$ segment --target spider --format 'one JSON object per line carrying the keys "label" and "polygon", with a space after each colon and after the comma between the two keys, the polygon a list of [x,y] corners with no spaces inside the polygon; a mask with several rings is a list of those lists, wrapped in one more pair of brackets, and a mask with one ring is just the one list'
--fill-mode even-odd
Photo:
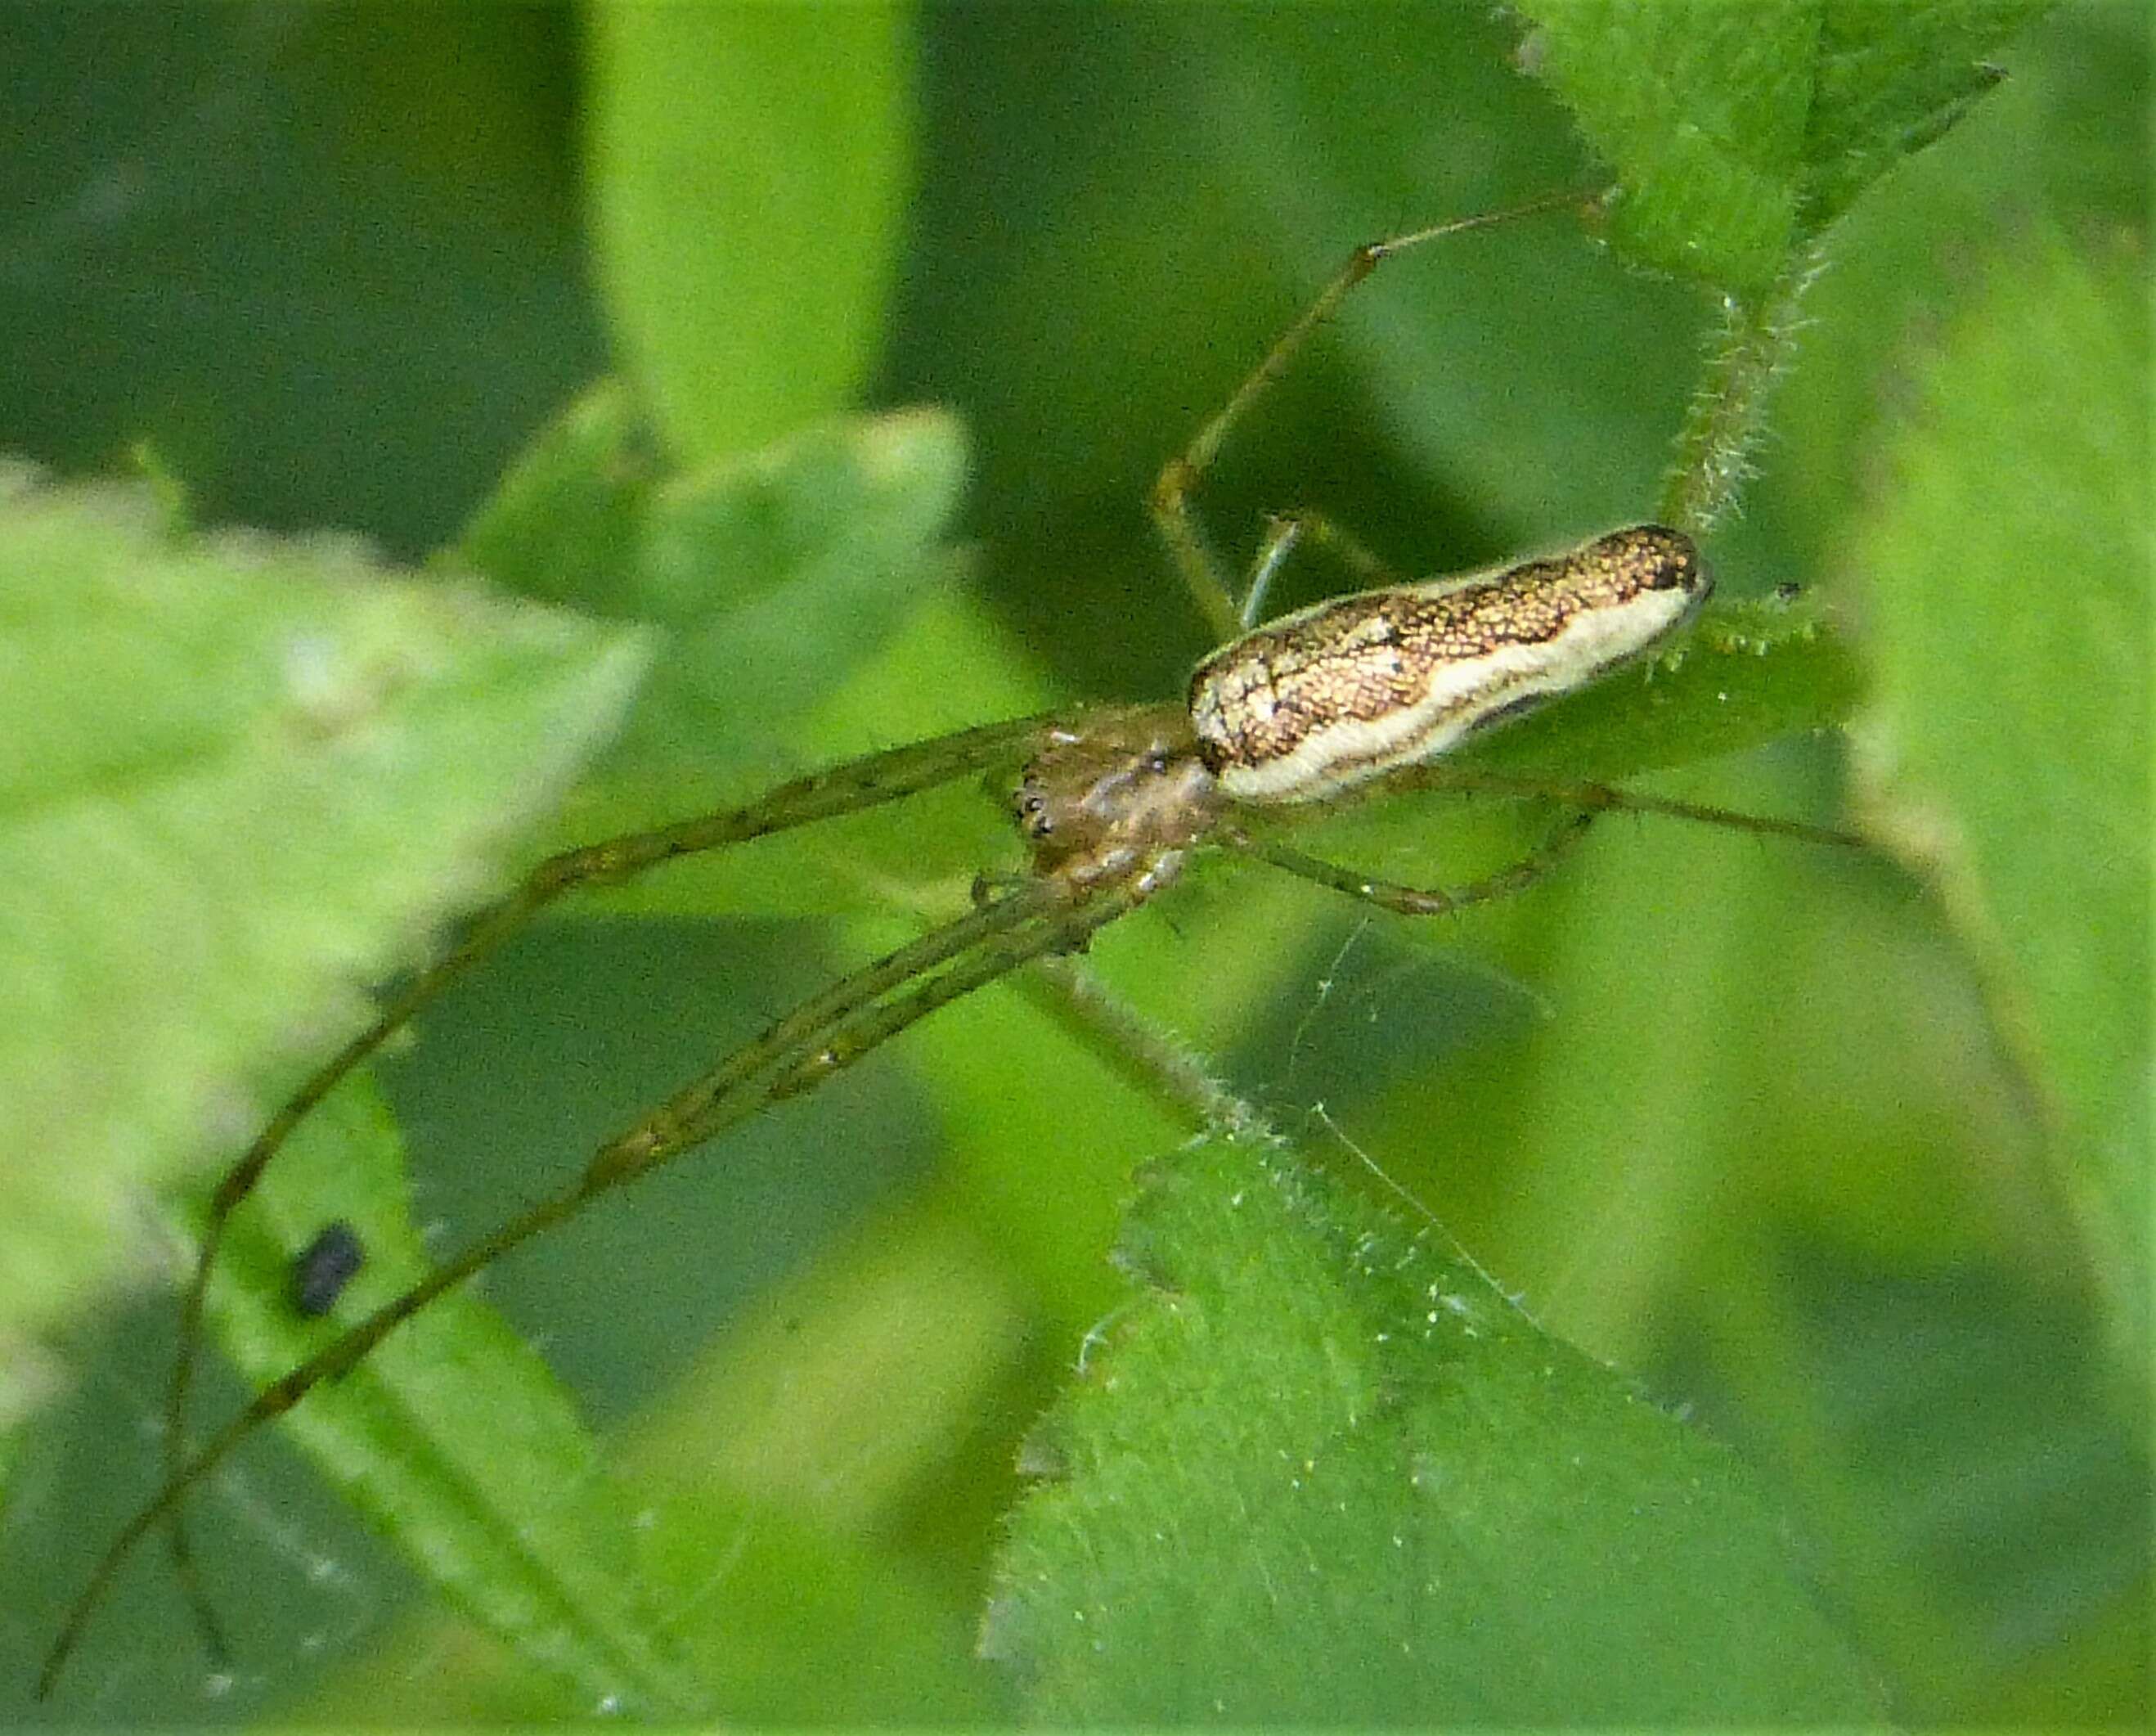
{"label": "spider", "polygon": [[[1550,871],[1602,813],[1624,809],[1839,846],[1860,841],[1833,829],[1729,812],[1588,782],[1557,783],[1447,764],[1443,756],[1467,739],[1656,652],[1685,629],[1713,588],[1687,525],[1631,524],[1543,558],[1463,575],[1404,584],[1342,527],[1316,514],[1272,519],[1237,602],[1204,538],[1192,500],[1229,434],[1351,292],[1388,259],[1440,239],[1543,213],[1597,210],[1602,193],[1568,192],[1363,245],[1158,477],[1148,506],[1176,570],[1225,643],[1198,665],[1183,703],[1070,710],[983,726],[868,756],[783,784],[752,803],[572,849],[543,860],[299,1087],[216,1185],[182,1307],[180,1348],[166,1397],[165,1480],[115,1537],[66,1616],[39,1677],[48,1695],[121,1564],[162,1522],[213,1654],[226,1645],[197,1579],[182,1519],[186,1497],[244,1440],[362,1360],[403,1323],[513,1250],[764,1108],[808,1092],[933,1011],[1035,960],[1084,951],[1092,936],[1174,884],[1195,852],[1229,850],[1404,916],[1440,916],[1512,894]],[[828,985],[600,1147],[567,1184],[467,1247],[269,1385],[198,1447],[186,1422],[208,1281],[233,1215],[296,1127],[346,1077],[453,981],[571,891],[622,882],[674,860],[889,803],[973,775],[1016,765],[1012,812],[1029,856],[1022,874],[976,882],[972,910]],[[1300,850],[1276,835],[1302,819],[1377,791],[1428,788],[1537,799],[1560,810],[1547,835],[1512,863],[1451,890],[1411,886],[1344,867]],[[1269,584],[1292,551],[1308,541],[1380,584],[1258,624]]]}

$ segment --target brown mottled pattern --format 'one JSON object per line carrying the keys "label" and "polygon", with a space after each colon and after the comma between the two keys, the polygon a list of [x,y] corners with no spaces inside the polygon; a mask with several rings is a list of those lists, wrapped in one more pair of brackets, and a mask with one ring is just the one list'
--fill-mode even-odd
{"label": "brown mottled pattern", "polygon": [[1560,634],[1578,614],[1620,604],[1651,589],[1690,589],[1698,583],[1697,550],[1681,533],[1650,524],[1616,531],[1562,556],[1518,565],[1487,578],[1431,592],[1396,588],[1344,598],[1237,639],[1203,662],[1192,677],[1190,703],[1204,758],[1216,773],[1224,765],[1257,766],[1286,755],[1308,737],[1340,722],[1379,718],[1419,703],[1435,671],[1507,646],[1543,643]]}

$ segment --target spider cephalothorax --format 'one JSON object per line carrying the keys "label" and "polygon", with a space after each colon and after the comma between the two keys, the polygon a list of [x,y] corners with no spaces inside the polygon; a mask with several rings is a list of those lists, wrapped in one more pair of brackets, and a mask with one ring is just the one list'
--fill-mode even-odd
{"label": "spider cephalothorax", "polygon": [[1052,730],[1047,743],[1024,768],[1013,803],[1031,850],[1034,870],[1083,896],[1106,881],[1128,881],[1142,898],[1169,883],[1179,870],[1183,852],[1214,828],[1222,811],[1217,781],[1201,760],[1187,717],[1173,707],[1153,706],[1096,713],[1078,724]]}

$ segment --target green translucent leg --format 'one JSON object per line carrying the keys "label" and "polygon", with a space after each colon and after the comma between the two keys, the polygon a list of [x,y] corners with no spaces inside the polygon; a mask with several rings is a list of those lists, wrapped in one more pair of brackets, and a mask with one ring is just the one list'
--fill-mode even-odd
{"label": "green translucent leg", "polygon": [[1348,296],[1387,259],[1439,239],[1558,209],[1586,209],[1601,195],[1598,193],[1564,192],[1507,208],[1445,223],[1360,246],[1312,305],[1286,329],[1221,409],[1201,427],[1188,445],[1164,465],[1154,483],[1149,501],[1152,516],[1184,583],[1216,637],[1224,641],[1235,635],[1240,617],[1231,589],[1195,511],[1190,497],[1214,461],[1227,435],[1269,387],[1280,378],[1314,331],[1333,316]]}
{"label": "green translucent leg", "polygon": [[187,1493],[252,1434],[294,1407],[317,1386],[352,1369],[390,1333],[437,1298],[529,1240],[763,1107],[807,1092],[932,1012],[1041,956],[1081,949],[1094,932],[1135,908],[1144,895],[1133,882],[1106,886],[1081,904],[1054,881],[1039,880],[978,906],[967,915],[869,964],[808,999],[598,1150],[572,1182],[434,1269],[429,1276],[257,1394],[225,1425],[175,1466],[156,1493],[115,1538],[69,1613],[43,1666],[38,1694],[48,1695],[116,1572],[149,1531],[179,1510]]}
{"label": "green translucent leg", "polygon": [[1268,516],[1266,533],[1251,569],[1239,614],[1240,626],[1246,632],[1255,628],[1262,618],[1264,600],[1274,577],[1291,552],[1305,540],[1337,559],[1352,573],[1359,588],[1368,589],[1406,583],[1363,542],[1331,516],[1308,508]]}
{"label": "green translucent leg", "polygon": [[[168,1484],[178,1477],[189,1446],[186,1415],[202,1339],[202,1318],[208,1281],[232,1215],[298,1125],[347,1076],[447,987],[564,896],[583,886],[619,883],[671,860],[878,805],[944,783],[998,761],[1020,758],[1043,744],[1057,718],[1037,716],[967,730],[860,759],[783,784],[753,803],[564,851],[538,863],[512,892],[473,919],[460,941],[385,1004],[378,1017],[305,1079],[220,1179],[208,1205],[192,1272],[182,1300],[177,1354],[166,1398],[165,1456]],[[213,1657],[226,1656],[226,1643],[194,1566],[182,1511],[175,1502],[170,1533],[173,1561]]]}
{"label": "green translucent leg", "polygon": [[1412,916],[1448,915],[1474,905],[1510,896],[1528,887],[1553,869],[1584,836],[1597,814],[1585,809],[1569,815],[1526,856],[1486,876],[1456,889],[1419,888],[1347,869],[1275,840],[1232,835],[1226,840],[1233,847],[1289,872],[1399,914]]}
{"label": "green translucent leg", "polygon": [[1424,789],[1538,799],[1594,812],[1626,812],[1656,815],[1730,829],[1842,848],[1865,849],[1866,841],[1853,833],[1798,821],[1759,815],[1631,791],[1605,783],[1546,778],[1487,771],[1440,759],[1389,773],[1355,794],[1390,794]]}
{"label": "green translucent leg", "polygon": [[1598,783],[1549,780],[1480,770],[1440,760],[1392,773],[1369,788],[1372,794],[1432,789],[1548,801],[1573,810],[1569,817],[1521,860],[1458,890],[1416,888],[1339,866],[1269,837],[1229,830],[1221,836],[1228,845],[1296,875],[1404,915],[1440,915],[1521,891],[1548,872],[1579,840],[1593,819],[1607,811],[1638,813],[1841,848],[1864,849],[1865,840],[1853,834],[1825,827],[1640,794]]}

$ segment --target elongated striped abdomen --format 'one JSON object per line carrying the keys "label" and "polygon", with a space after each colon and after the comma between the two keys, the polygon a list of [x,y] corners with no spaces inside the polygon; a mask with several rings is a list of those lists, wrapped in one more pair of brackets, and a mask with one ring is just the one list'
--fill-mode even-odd
{"label": "elongated striped abdomen", "polygon": [[1270,624],[1212,654],[1193,675],[1188,702],[1201,756],[1229,798],[1257,804],[1317,800],[1395,768],[1440,755],[1471,733],[1557,695],[1575,691],[1660,642],[1697,610],[1712,587],[1691,540],[1677,531],[1647,524],[1611,532],[1560,556],[1522,563],[1496,573],[1367,592],[1326,602]]}

